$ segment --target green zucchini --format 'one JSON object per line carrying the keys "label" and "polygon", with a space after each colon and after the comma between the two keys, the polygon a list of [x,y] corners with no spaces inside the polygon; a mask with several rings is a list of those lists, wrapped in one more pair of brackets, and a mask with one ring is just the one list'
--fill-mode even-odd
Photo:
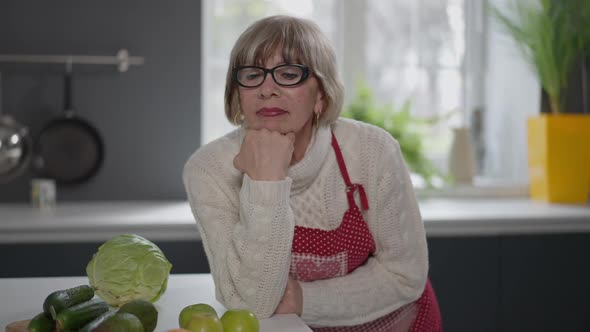
{"label": "green zucchini", "polygon": [[53,319],[44,312],[42,312],[35,316],[29,323],[27,327],[29,332],[50,332],[55,330],[55,323]]}
{"label": "green zucchini", "polygon": [[58,332],[72,330],[77,330],[95,319],[109,310],[108,304],[103,300],[99,298],[80,303],[65,309],[58,314],[56,318],[56,326]]}
{"label": "green zucchini", "polygon": [[58,314],[65,309],[72,306],[92,299],[95,295],[94,290],[90,285],[81,285],[79,286],[53,292],[47,296],[43,304],[43,309],[46,314],[51,316],[55,320]]}

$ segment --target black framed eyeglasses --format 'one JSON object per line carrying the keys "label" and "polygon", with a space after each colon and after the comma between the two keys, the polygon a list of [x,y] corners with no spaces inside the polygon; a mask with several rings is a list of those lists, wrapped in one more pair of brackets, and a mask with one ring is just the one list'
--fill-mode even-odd
{"label": "black framed eyeglasses", "polygon": [[233,69],[233,78],[240,86],[247,87],[258,87],[264,82],[268,74],[270,73],[273,79],[278,85],[286,87],[293,86],[301,83],[307,79],[310,74],[310,70],[308,66],[297,64],[283,64],[269,69],[257,66],[241,66]]}

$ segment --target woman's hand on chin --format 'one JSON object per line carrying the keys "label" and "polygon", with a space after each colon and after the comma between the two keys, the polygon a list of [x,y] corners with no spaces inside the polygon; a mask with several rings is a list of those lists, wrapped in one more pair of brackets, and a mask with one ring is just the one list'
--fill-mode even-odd
{"label": "woman's hand on chin", "polygon": [[235,168],[247,174],[251,179],[261,181],[279,181],[285,179],[293,156],[295,137],[294,133],[281,134],[280,132],[264,129],[256,130],[248,129],[239,152],[235,157],[233,162]]}

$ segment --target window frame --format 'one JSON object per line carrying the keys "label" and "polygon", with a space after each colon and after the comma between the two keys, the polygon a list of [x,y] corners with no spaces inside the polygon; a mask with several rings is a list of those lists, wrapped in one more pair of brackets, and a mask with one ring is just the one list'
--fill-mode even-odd
{"label": "window frame", "polygon": [[[481,128],[479,121],[483,121],[483,116],[480,112],[486,107],[486,90],[487,50],[489,37],[487,16],[485,12],[487,0],[464,0],[465,34],[465,51],[460,71],[462,80],[461,97],[461,125]],[[334,21],[335,42],[340,70],[345,86],[345,105],[354,98],[356,90],[355,77],[366,77],[367,69],[364,52],[364,48],[359,46],[365,38],[367,26],[367,15],[358,14],[367,11],[367,3],[363,1],[335,1],[333,9],[340,17]],[[207,53],[212,41],[212,35],[209,31],[214,18],[215,0],[203,0],[202,5],[202,26],[201,33],[202,49],[201,63],[202,69],[201,110],[209,110],[211,94],[206,91],[208,83],[213,81],[209,69],[214,65],[220,66],[222,59],[211,59]],[[485,155],[485,139],[482,132],[476,132],[474,144],[476,148],[477,165],[479,165],[472,187],[480,188],[483,196],[487,191],[492,195],[521,195],[523,184],[517,184],[498,181],[491,183],[482,175]],[[433,191],[417,189],[421,194],[429,196],[436,195],[451,196],[466,192],[472,195],[474,190],[466,190],[464,185],[455,190],[451,187]],[[215,139],[207,136],[207,130],[210,126],[212,112],[201,112],[201,145]],[[216,110],[217,115],[224,114],[223,110]],[[354,26],[346,22],[355,22]],[[228,130],[233,127],[228,124]]]}

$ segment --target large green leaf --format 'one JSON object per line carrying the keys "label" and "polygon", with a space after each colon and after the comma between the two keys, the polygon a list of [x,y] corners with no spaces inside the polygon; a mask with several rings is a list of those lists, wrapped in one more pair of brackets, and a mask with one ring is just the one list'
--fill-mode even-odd
{"label": "large green leaf", "polygon": [[549,97],[553,114],[563,112],[563,95],[568,86],[569,75],[575,64],[590,53],[590,27],[588,23],[590,18],[590,0],[537,0],[535,1],[513,1],[511,8],[514,15],[509,15],[492,6],[488,7],[491,14],[505,29],[520,46],[525,58],[532,66],[543,88]]}

